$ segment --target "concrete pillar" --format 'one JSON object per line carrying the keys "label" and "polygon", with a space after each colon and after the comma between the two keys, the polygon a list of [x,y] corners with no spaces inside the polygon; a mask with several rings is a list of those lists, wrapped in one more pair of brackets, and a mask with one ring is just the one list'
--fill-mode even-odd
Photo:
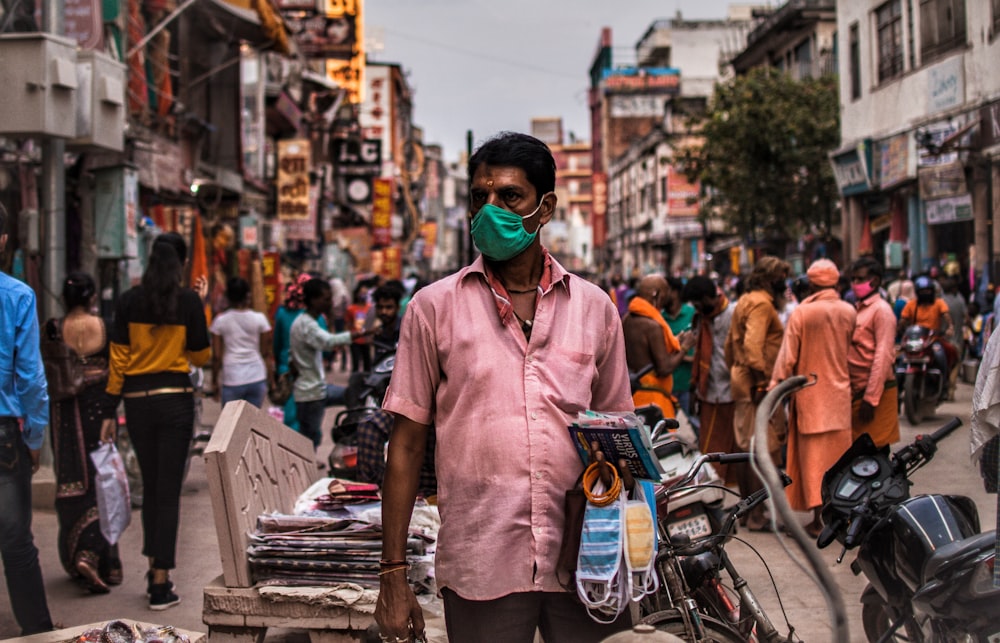
{"label": "concrete pillar", "polygon": [[917,194],[911,194],[907,200],[909,252],[909,268],[912,274],[919,274],[922,270],[922,261],[926,246],[926,224],[924,223],[922,203]]}
{"label": "concrete pillar", "polygon": [[989,197],[991,174],[989,165],[979,165],[973,168],[971,188],[972,192],[972,202],[974,233],[974,248],[975,264],[974,269],[980,269],[989,259],[990,242],[989,238],[990,232],[990,208]]}

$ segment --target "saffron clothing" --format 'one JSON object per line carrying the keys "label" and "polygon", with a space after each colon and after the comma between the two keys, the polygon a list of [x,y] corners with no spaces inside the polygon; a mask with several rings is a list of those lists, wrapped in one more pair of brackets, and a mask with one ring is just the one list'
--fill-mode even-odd
{"label": "saffron clothing", "polygon": [[852,391],[855,395],[862,394],[864,399],[874,406],[879,405],[885,383],[894,379],[895,343],[896,319],[888,303],[876,294],[856,303],[857,315],[848,356],[848,360]]}
{"label": "saffron clothing", "polygon": [[192,366],[200,367],[208,363],[211,351],[204,310],[200,297],[192,290],[184,288],[179,291],[175,319],[158,319],[145,300],[143,288],[141,284],[124,293],[118,301],[110,334],[110,368],[107,392],[114,396],[124,393],[165,388],[191,388],[190,370]]}
{"label": "saffron clothing", "polygon": [[[695,319],[697,334],[692,372],[694,392],[699,401],[699,447],[702,453],[722,452],[731,453],[739,451],[735,441],[734,424],[734,408],[730,388],[730,372],[725,360],[724,349],[735,305],[720,293],[718,304],[711,314],[699,314]],[[727,465],[713,464],[721,478],[727,483],[736,483],[736,476]]]}
{"label": "saffron clothing", "polygon": [[[648,320],[654,322],[660,327],[663,339],[663,352],[651,347],[649,351],[655,366],[656,356],[679,352],[682,347],[658,309],[645,299],[637,296],[628,303],[628,313],[622,322],[625,336],[628,340],[626,344],[626,351],[631,363],[637,361],[632,352],[645,347],[654,340],[645,341],[647,336],[641,329],[637,328],[637,324],[649,324]],[[640,383],[645,389],[636,391],[633,395],[633,404],[638,407],[654,404],[660,406],[665,418],[673,418],[676,414],[672,396],[673,386],[673,373],[661,377],[657,375],[657,368],[640,378]],[[646,364],[630,364],[631,370],[638,370]],[[635,342],[643,342],[641,347],[636,347]],[[647,351],[639,350],[642,354]]]}
{"label": "saffron clothing", "polygon": [[411,300],[403,320],[393,376],[382,408],[420,424],[433,425],[437,439],[435,456],[441,521],[435,567],[438,589],[448,588],[466,600],[490,600],[520,592],[564,592],[555,571],[564,528],[564,497],[584,468],[566,427],[581,410],[633,411],[619,313],[605,291],[565,270],[546,251],[530,337],[526,337],[502,283],[490,274],[482,257],[459,272],[420,289]]}
{"label": "saffron clothing", "polygon": [[773,296],[765,290],[753,290],[740,297],[734,310],[725,346],[726,363],[730,365],[731,389],[733,401],[751,400],[754,387],[767,387],[781,343],[784,330],[775,307]]}
{"label": "saffron clothing", "polygon": [[[885,446],[899,441],[898,398],[894,371],[896,318],[890,306],[878,293],[856,303],[857,319],[848,356],[849,370],[854,401],[852,408],[852,442],[863,433],[869,433],[877,446]],[[862,399],[875,408],[875,414],[871,422],[862,425],[857,415]]]}
{"label": "saffron clothing", "polygon": [[884,387],[880,400],[875,407],[875,411],[872,421],[865,424],[861,423],[857,416],[862,399],[857,397],[852,403],[852,443],[864,433],[868,433],[877,447],[889,446],[899,441],[900,437],[898,395],[898,389],[893,380],[890,386]]}
{"label": "saffron clothing", "polygon": [[908,324],[915,324],[933,331],[939,332],[943,331],[944,326],[942,323],[944,316],[949,315],[949,310],[947,305],[942,299],[938,298],[932,304],[924,305],[918,305],[917,300],[913,299],[907,302],[900,315],[901,319],[908,320]]}
{"label": "saffron clothing", "polygon": [[[737,446],[733,429],[734,417],[734,403],[730,402],[715,403],[702,401],[699,407],[700,430],[699,435],[699,448],[702,453],[734,453],[742,451]],[[712,463],[721,479],[727,484],[735,484],[737,480],[729,465]]]}
{"label": "saffron clothing", "polygon": [[821,484],[823,475],[851,444],[851,389],[847,357],[857,314],[852,306],[841,300],[834,289],[826,288],[806,298],[791,314],[771,380],[771,387],[794,375],[816,375],[816,385],[795,392],[790,403],[787,458],[789,475],[793,481],[785,490],[793,510],[806,511],[822,505]]}

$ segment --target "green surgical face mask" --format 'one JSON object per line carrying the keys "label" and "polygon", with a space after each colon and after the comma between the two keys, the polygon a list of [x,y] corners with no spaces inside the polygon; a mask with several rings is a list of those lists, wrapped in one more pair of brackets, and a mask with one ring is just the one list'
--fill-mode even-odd
{"label": "green surgical face mask", "polygon": [[541,199],[537,208],[528,215],[522,216],[492,204],[486,204],[474,215],[471,225],[471,233],[476,246],[484,256],[495,261],[505,261],[523,252],[534,240],[538,233],[538,228],[532,234],[525,230],[523,221],[537,214],[542,204]]}

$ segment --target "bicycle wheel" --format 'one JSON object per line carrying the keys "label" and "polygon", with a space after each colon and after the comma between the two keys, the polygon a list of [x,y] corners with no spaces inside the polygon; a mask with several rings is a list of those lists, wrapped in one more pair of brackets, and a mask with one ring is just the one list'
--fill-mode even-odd
{"label": "bicycle wheel", "polygon": [[[644,617],[641,622],[653,625],[658,630],[671,634],[689,642],[695,640],[689,631],[682,616],[676,609],[657,612]],[[711,643],[745,643],[746,639],[723,623],[707,616],[701,616],[702,625],[705,636],[701,641]]]}

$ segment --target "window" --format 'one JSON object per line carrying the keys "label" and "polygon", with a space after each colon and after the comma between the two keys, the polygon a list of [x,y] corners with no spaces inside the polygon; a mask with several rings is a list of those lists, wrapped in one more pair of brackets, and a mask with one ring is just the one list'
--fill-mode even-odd
{"label": "window", "polygon": [[901,74],[903,70],[902,21],[900,0],[891,0],[876,9],[877,40],[878,46],[878,79],[880,84]]}
{"label": "window", "polygon": [[920,23],[921,57],[923,62],[949,50],[966,44],[966,23],[965,0],[920,0]]}
{"label": "window", "polygon": [[851,99],[856,100],[861,97],[861,74],[860,45],[859,24],[856,22],[850,25],[849,36],[849,76]]}
{"label": "window", "polygon": [[794,57],[798,75],[796,79],[801,80],[813,77],[812,44],[812,40],[808,38],[794,48]]}

